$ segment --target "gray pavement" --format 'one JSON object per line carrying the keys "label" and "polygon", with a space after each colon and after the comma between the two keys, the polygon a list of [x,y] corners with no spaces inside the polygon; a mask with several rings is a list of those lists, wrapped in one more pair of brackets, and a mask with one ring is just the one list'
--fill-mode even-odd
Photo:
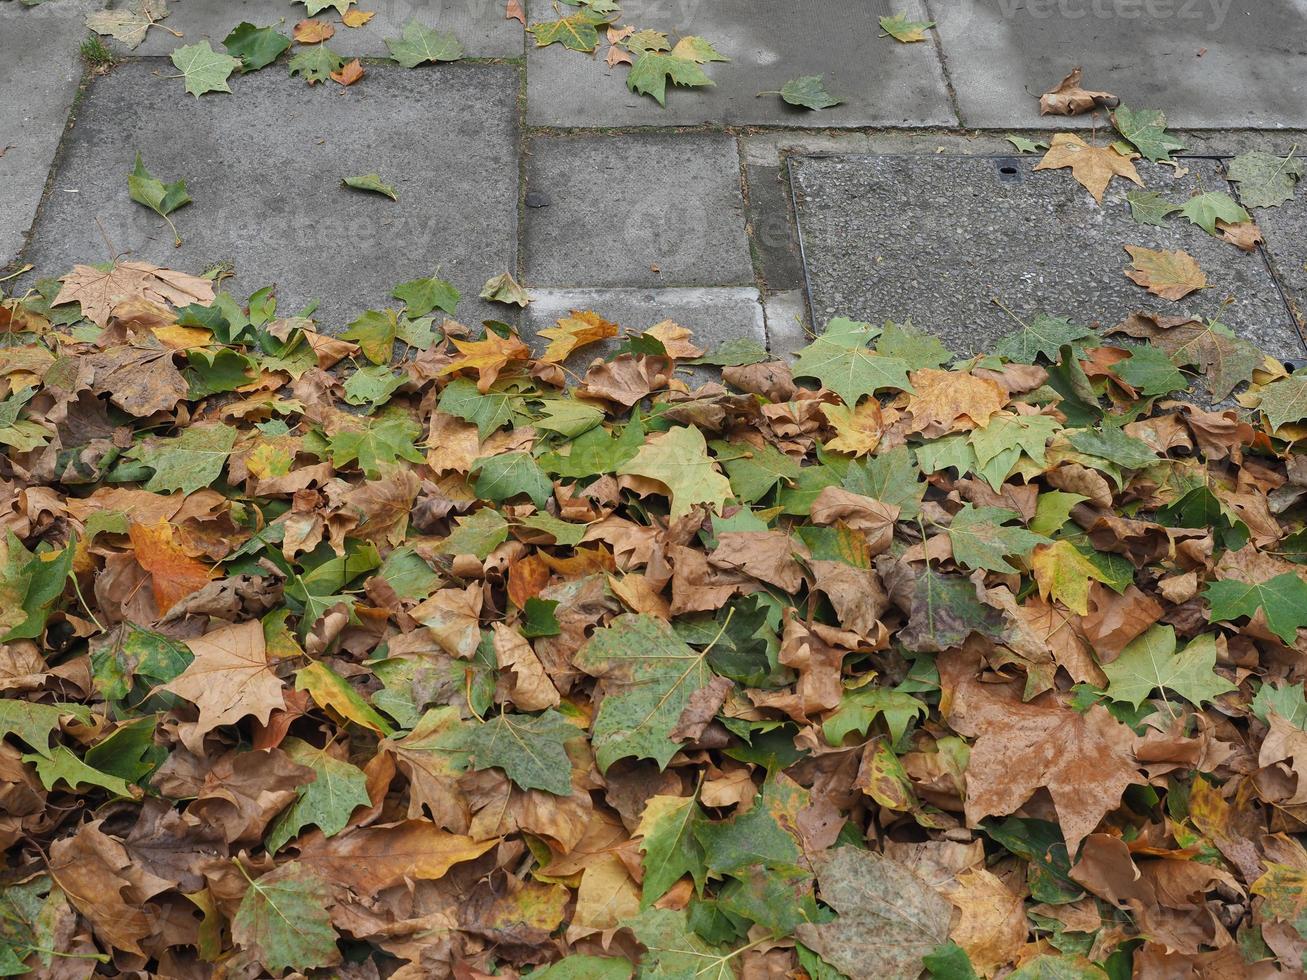
{"label": "gray pavement", "polygon": [[[1212,314],[1281,357],[1301,359],[1307,308],[1307,187],[1281,208],[1256,211],[1267,245],[1248,256],[1175,217],[1164,230],[1134,224],[1117,185],[1098,209],[1067,171],[1032,174],[1033,156],[1014,158],[1007,132],[1045,140],[1053,129],[1075,129],[1103,143],[1113,138],[1106,117],[1039,117],[1037,96],[1079,63],[1087,85],[1112,91],[1136,108],[1162,108],[1189,148],[1188,174],[1141,165],[1147,183],[1174,198],[1224,187],[1221,164],[1246,149],[1307,152],[1307,0],[758,0],[623,0],[614,25],[704,37],[731,60],[706,64],[711,88],[668,88],[666,109],[626,88],[627,65],[607,66],[604,38],[594,56],[534,42],[499,0],[378,0],[357,5],[375,16],[361,28],[347,28],[331,8],[317,16],[335,25],[332,50],[365,59],[367,76],[355,86],[309,86],[286,70],[294,49],[265,70],[231,78],[232,95],[186,96],[167,55],[178,46],[207,38],[215,48],[241,20],[289,32],[307,10],[291,0],[171,0],[167,29],[154,28],[134,52],[108,41],[119,62],[103,73],[78,63],[85,12],[129,0],[0,0],[0,171],[0,276],[31,262],[38,271],[0,286],[9,292],[47,275],[118,252],[196,272],[220,263],[235,271],[234,293],[276,282],[286,309],[318,299],[321,326],[336,331],[365,309],[393,305],[392,284],[439,270],[465,293],[459,320],[517,319],[528,337],[571,309],[592,309],[632,330],[669,318],[693,329],[702,345],[748,336],[780,355],[800,347],[829,315],[912,318],[965,354],[1008,330],[1008,319],[988,302],[993,292],[1021,314],[1041,310],[1105,323],[1136,306]],[[1124,278],[1124,243],[1189,250],[1207,272],[1212,288],[1177,305],[1156,300]],[[125,178],[138,148],[157,177],[186,180],[196,202],[173,215],[185,243],[175,249],[165,221],[129,200]],[[386,45],[411,17],[460,39],[465,60],[404,70],[386,61]],[[843,105],[813,113],[758,94],[803,74],[820,74]],[[510,270],[536,297],[525,313],[475,299],[485,278]],[[882,34],[877,18],[899,11],[940,22],[921,43],[901,44]],[[398,202],[341,188],[340,177],[375,171],[399,190]],[[570,14],[575,7],[528,0],[528,23]]]}

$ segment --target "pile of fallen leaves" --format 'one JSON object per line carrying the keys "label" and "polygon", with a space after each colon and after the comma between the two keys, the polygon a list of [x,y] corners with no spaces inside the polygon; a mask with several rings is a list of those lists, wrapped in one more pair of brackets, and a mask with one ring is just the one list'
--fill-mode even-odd
{"label": "pile of fallen leaves", "polygon": [[[1214,325],[1142,314],[1103,334],[1060,317],[1035,316],[988,355],[961,362],[912,326],[833,320],[791,366],[735,342],[707,355],[671,321],[631,334],[584,310],[550,328],[542,357],[493,321],[476,334],[450,320],[459,292],[436,277],[397,285],[398,308],[367,312],[340,338],[279,310],[270,288],[240,304],[210,279],[124,261],[83,267],[0,304],[0,839],[0,974],[11,975],[474,977],[851,977],[1269,977],[1301,966],[1307,937],[1307,702],[1305,695],[1307,516],[1307,382]],[[1178,401],[1198,368],[1226,371],[1220,392]],[[588,367],[578,347],[609,345]]]}

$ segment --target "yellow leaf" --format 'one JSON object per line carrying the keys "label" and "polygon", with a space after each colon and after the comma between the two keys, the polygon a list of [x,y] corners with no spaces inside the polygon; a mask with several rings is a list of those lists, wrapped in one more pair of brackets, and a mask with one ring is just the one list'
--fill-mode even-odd
{"label": "yellow leaf", "polygon": [[837,433],[836,437],[826,442],[826,449],[858,456],[871,453],[879,443],[884,430],[883,415],[880,404],[871,396],[862,400],[856,408],[851,409],[843,405],[822,404],[820,409]]}
{"label": "yellow leaf", "polygon": [[332,709],[344,718],[387,736],[393,734],[393,729],[345,679],[320,662],[315,662],[297,672],[296,690],[307,690],[320,707]]}
{"label": "yellow leaf", "polygon": [[1183,251],[1154,250],[1138,246],[1126,245],[1125,249],[1131,257],[1134,268],[1125,270],[1125,275],[1135,283],[1146,288],[1149,292],[1162,298],[1178,301],[1193,292],[1207,286],[1206,276],[1192,256]]}
{"label": "yellow leaf", "polygon": [[1059,540],[1047,545],[1037,546],[1032,557],[1032,568],[1042,598],[1046,599],[1051,595],[1072,611],[1080,615],[1087,615],[1090,580],[1105,581],[1108,577],[1091,562],[1069,541]]}
{"label": "yellow leaf", "polygon": [[539,336],[550,339],[549,345],[540,360],[556,364],[565,361],[577,348],[617,335],[618,325],[603,318],[591,311],[572,310],[569,316],[559,320],[555,326],[539,331]]}
{"label": "yellow leaf", "polygon": [[351,8],[342,17],[342,21],[346,27],[353,28],[357,28],[361,27],[370,21],[375,15],[375,11],[365,11]]}
{"label": "yellow leaf", "polygon": [[693,332],[669,319],[663,321],[644,331],[645,335],[658,339],[663,345],[669,357],[676,359],[687,359],[703,356],[704,350],[689,342]]}
{"label": "yellow leaf", "polygon": [[1034,170],[1070,168],[1075,179],[1091,193],[1097,203],[1101,205],[1104,192],[1113,176],[1120,176],[1130,180],[1139,186],[1144,186],[1131,160],[1111,147],[1096,147],[1088,145],[1078,136],[1066,133],[1060,133],[1053,136],[1050,148]]}
{"label": "yellow leaf", "polygon": [[997,382],[959,371],[923,369],[911,373],[910,378],[915,391],[909,398],[907,409],[913,416],[909,432],[922,432],[932,428],[931,436],[953,431],[961,431],[985,427],[991,417],[1003,407],[1007,400],[1007,392]]}
{"label": "yellow leaf", "polygon": [[151,328],[151,332],[164,346],[177,350],[183,350],[208,346],[212,341],[212,333],[207,328],[184,326],[175,324]]}

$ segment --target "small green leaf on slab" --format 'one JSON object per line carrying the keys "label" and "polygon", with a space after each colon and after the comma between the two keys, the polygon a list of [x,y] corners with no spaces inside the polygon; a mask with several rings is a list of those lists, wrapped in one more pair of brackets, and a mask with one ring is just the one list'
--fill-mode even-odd
{"label": "small green leaf on slab", "polygon": [[931,21],[910,21],[906,13],[901,12],[890,16],[883,16],[879,18],[880,27],[885,33],[901,43],[921,42],[925,40],[924,31],[936,25]]}
{"label": "small green leaf on slab", "polygon": [[1182,209],[1182,205],[1176,204],[1166,200],[1158,191],[1133,191],[1126,194],[1127,201],[1130,205],[1132,217],[1137,223],[1158,226],[1165,225],[1167,216]]}
{"label": "small green leaf on slab", "polygon": [[128,175],[129,197],[134,201],[153,210],[167,221],[174,234],[175,246],[180,246],[182,241],[169,217],[172,212],[193,201],[187,191],[184,179],[169,183],[165,183],[151,175],[144,165],[141,155],[138,150],[135,159],[134,171]]}
{"label": "small green leaf on slab", "polygon": [[414,18],[405,24],[400,38],[386,40],[386,44],[394,61],[406,68],[413,68],[425,62],[455,61],[463,56],[463,47],[453,34],[437,31],[424,25]]}
{"label": "small green leaf on slab", "polygon": [[227,80],[234,71],[241,67],[241,61],[227,54],[214,51],[207,39],[197,43],[179,47],[171,53],[171,61],[182,74],[186,92],[198,97],[209,92],[231,92]]}
{"label": "small green leaf on slab", "polygon": [[302,49],[290,60],[289,69],[291,76],[298,74],[311,86],[325,81],[331,77],[332,73],[340,70],[344,64],[344,59],[323,44],[317,44]]}
{"label": "small green leaf on slab", "polygon": [[831,96],[826,90],[823,83],[823,75],[809,75],[790,80],[783,85],[779,92],[782,99],[788,104],[813,110],[828,108],[841,104],[842,100]]}
{"label": "small green leaf on slab", "polygon": [[377,173],[372,173],[363,175],[343,178],[342,183],[347,186],[354,189],[376,193],[387,197],[393,201],[397,201],[398,197],[396,190],[392,185],[385,183]]}
{"label": "small green leaf on slab", "polygon": [[227,35],[223,42],[224,46],[229,54],[240,59],[243,73],[258,70],[272,63],[291,46],[291,40],[271,27],[258,27],[248,22],[242,22]]}
{"label": "small green leaf on slab", "polygon": [[1019,153],[1036,153],[1048,149],[1048,143],[1043,141],[1037,141],[1011,134],[1004,135],[1004,139],[1011,143]]}

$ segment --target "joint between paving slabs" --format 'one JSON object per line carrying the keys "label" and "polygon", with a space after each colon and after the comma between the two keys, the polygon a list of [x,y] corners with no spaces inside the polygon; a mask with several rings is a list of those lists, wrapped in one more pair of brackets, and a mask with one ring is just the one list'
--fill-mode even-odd
{"label": "joint between paving slabs", "polygon": [[[964,126],[963,115],[949,68],[947,54],[939,31],[937,27],[929,32],[930,39],[933,46],[947,95],[949,107],[960,128]],[[932,8],[933,0],[921,0],[927,20],[938,22]]]}

